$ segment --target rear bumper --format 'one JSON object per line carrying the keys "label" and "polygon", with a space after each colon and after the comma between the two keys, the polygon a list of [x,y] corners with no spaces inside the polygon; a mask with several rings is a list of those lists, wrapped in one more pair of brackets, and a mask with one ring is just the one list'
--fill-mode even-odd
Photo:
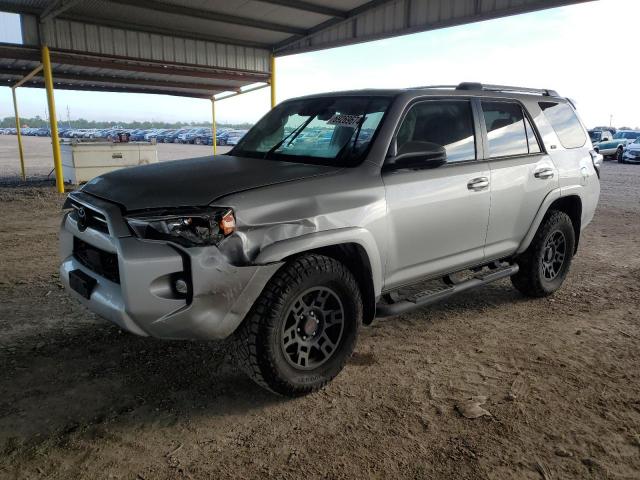
{"label": "rear bumper", "polygon": [[[162,242],[142,240],[134,237],[111,235],[89,228],[81,232],[71,214],[65,214],[60,233],[60,252],[62,260],[60,271],[61,280],[68,292],[93,312],[134,334],[167,339],[218,339],[228,337],[243,320],[268,281],[281,264],[277,263],[267,265],[238,267],[230,264],[222,253],[215,247],[184,249]],[[74,236],[94,247],[117,255],[120,283],[107,279],[82,263],[73,253]],[[69,284],[69,272],[79,269],[96,280],[96,284],[88,300],[71,288]],[[190,299],[181,298],[172,288],[171,283],[176,274],[184,276],[191,287]],[[103,203],[92,199],[90,207],[106,215],[110,225],[123,220],[109,208],[102,208],[93,202]]]}

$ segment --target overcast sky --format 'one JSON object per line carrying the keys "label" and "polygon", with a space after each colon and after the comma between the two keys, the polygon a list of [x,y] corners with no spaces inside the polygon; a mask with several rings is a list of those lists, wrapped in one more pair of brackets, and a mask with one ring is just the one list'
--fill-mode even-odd
{"label": "overcast sky", "polygon": [[[277,58],[277,100],[311,93],[358,88],[387,88],[439,84],[454,84],[469,81],[556,89],[560,94],[577,100],[579,112],[588,126],[609,124],[610,114],[616,126],[640,126],[640,84],[638,63],[640,20],[640,0],[601,0],[582,4],[341,48]],[[210,121],[210,101],[152,95],[56,91],[56,100],[59,116],[65,119],[68,105],[72,119],[115,120]],[[219,103],[218,122],[256,121],[269,109],[269,91],[265,89]],[[46,115],[46,98],[43,90],[21,88],[18,93],[21,116]],[[19,28],[13,15],[0,14],[0,40],[19,37]],[[0,117],[13,116],[10,88],[0,87]]]}

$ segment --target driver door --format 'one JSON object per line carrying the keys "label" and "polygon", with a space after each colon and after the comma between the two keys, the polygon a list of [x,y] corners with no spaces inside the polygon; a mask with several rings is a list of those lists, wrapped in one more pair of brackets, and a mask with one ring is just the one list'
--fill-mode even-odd
{"label": "driver door", "polygon": [[419,101],[409,106],[395,137],[397,152],[407,142],[432,142],[445,148],[447,155],[447,163],[436,168],[404,167],[387,165],[383,169],[383,180],[386,190],[389,236],[385,289],[391,289],[417,281],[425,277],[440,275],[482,263],[489,217],[490,195],[490,173],[487,162],[478,160],[477,146],[481,138],[469,99],[439,99]]}

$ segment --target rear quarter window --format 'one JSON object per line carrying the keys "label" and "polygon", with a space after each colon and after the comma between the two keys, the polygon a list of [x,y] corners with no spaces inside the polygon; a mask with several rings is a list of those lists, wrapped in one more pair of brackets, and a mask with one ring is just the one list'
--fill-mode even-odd
{"label": "rear quarter window", "polygon": [[539,102],[539,105],[547,119],[553,128],[564,148],[570,149],[584,146],[586,142],[586,135],[583,128],[574,111],[569,105],[563,103],[547,102]]}

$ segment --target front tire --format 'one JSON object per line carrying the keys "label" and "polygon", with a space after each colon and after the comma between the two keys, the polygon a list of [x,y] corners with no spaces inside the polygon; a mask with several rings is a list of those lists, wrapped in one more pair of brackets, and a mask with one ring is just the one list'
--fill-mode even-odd
{"label": "front tire", "polygon": [[553,210],[548,213],[540,226],[527,250],[516,259],[520,268],[518,273],[511,277],[512,285],[526,296],[539,298],[550,295],[561,287],[569,271],[575,246],[575,234],[572,222],[567,214],[560,211]]}
{"label": "front tire", "polygon": [[255,382],[277,394],[292,397],[301,396],[319,390],[340,373],[345,363],[354,350],[363,313],[361,294],[354,276],[343,264],[332,258],[315,254],[307,254],[299,257],[284,265],[269,282],[250,313],[236,332],[233,339],[235,357],[239,365]]}

